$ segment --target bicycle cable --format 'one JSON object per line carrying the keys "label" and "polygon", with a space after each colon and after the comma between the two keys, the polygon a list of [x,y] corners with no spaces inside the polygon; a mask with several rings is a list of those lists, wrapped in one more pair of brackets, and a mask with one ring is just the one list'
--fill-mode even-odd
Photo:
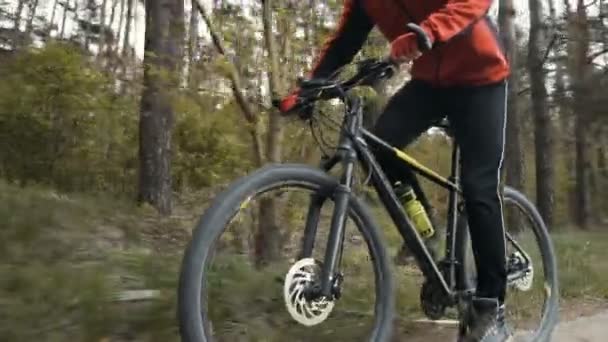
{"label": "bicycle cable", "polygon": [[[325,158],[329,157],[329,153],[326,152],[323,144],[325,144],[324,138],[322,136],[322,130],[317,120],[311,118],[310,121],[310,127],[313,138],[313,139],[319,148],[322,154],[322,157]],[[315,123],[319,131],[319,137],[315,132]]]}

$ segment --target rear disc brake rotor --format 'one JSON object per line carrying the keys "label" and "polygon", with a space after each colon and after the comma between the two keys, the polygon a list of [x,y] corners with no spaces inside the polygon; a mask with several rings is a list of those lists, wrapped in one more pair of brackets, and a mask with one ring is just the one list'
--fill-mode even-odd
{"label": "rear disc brake rotor", "polygon": [[[523,292],[528,291],[532,288],[534,276],[534,271],[533,266],[529,257],[528,256],[529,264],[522,272],[525,274],[510,282],[511,286],[516,289]],[[510,259],[517,259],[517,262],[522,264],[526,262],[524,256],[518,252],[514,252]]]}

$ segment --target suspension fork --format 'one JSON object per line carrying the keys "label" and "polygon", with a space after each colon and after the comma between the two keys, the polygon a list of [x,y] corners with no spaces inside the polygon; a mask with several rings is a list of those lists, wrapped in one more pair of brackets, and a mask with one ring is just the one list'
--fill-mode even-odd
{"label": "suspension fork", "polygon": [[[349,200],[351,193],[351,187],[353,179],[354,164],[356,156],[354,150],[348,151],[345,149],[326,161],[322,162],[321,168],[326,171],[331,170],[338,162],[342,162],[345,170],[340,184],[333,190],[334,208],[321,276],[320,288],[320,292],[315,294],[331,298],[333,297],[333,291],[335,283],[336,269],[339,265],[342,254],[346,218],[347,218]],[[318,226],[320,219],[320,212],[323,205],[327,199],[331,194],[320,192],[311,195],[310,204],[308,211],[303,240],[302,250],[300,258],[312,257]]]}
{"label": "suspension fork", "polygon": [[361,124],[362,112],[362,107],[358,99],[353,99],[350,109],[345,116],[343,127],[346,128],[346,132],[342,129],[337,150],[337,156],[342,163],[343,171],[340,183],[334,190],[334,208],[331,223],[321,275],[321,295],[327,298],[333,298],[336,281],[336,270],[341,261],[343,248],[346,222],[354,175],[354,169],[357,156],[353,141],[352,134],[356,135]]}
{"label": "suspension fork", "polygon": [[[308,258],[312,257],[316,236],[320,219],[320,212],[322,207],[330,194],[320,192],[316,192],[310,195],[310,204],[308,209],[302,244],[302,249],[298,259]],[[321,163],[320,168],[326,172],[328,172],[340,162],[339,156],[335,155],[327,159],[323,160]]]}
{"label": "suspension fork", "polygon": [[327,244],[321,281],[321,294],[331,299],[335,278],[336,269],[339,264],[341,257],[344,240],[345,230],[345,225],[347,216],[352,184],[355,158],[354,151],[349,151],[352,153],[347,153],[343,160],[344,172],[341,183],[336,188],[334,192],[334,207],[329,236]]}

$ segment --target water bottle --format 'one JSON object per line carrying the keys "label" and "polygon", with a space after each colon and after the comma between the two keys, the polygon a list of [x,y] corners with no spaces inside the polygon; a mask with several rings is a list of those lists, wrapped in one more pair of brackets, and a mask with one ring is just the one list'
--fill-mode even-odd
{"label": "water bottle", "polygon": [[395,184],[395,193],[400,201],[403,205],[406,213],[420,235],[424,239],[430,238],[434,233],[434,229],[427,213],[422,203],[418,200],[412,187],[401,183],[400,181]]}

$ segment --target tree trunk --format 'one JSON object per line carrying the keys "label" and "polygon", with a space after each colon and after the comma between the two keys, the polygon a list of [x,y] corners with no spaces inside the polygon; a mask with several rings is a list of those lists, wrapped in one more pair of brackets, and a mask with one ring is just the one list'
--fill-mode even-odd
{"label": "tree trunk", "polygon": [[133,18],[134,7],[136,6],[136,0],[127,0],[127,12],[125,22],[125,32],[123,46],[123,57],[127,57],[130,56],[130,46],[131,48],[130,41],[131,33]]}
{"label": "tree trunk", "polygon": [[[505,175],[505,180],[506,184],[522,191],[525,191],[525,160],[522,145],[520,114],[518,103],[519,81],[519,72],[517,61],[517,45],[515,25],[515,5],[513,0],[501,0],[499,10],[499,23],[500,31],[507,59],[511,67],[511,74],[509,79],[507,105],[505,157],[503,172]],[[510,213],[505,213],[507,226],[510,231],[523,226],[522,215],[509,215]]]}
{"label": "tree trunk", "polygon": [[[120,33],[121,35],[120,26],[115,32],[114,26],[119,0],[112,0],[111,10],[108,25],[108,33],[109,31],[108,40],[106,43],[106,57],[105,68],[107,72],[115,72],[116,56],[117,47],[120,41]],[[121,11],[120,16],[122,16],[124,12]],[[120,2],[124,5],[124,0]]]}
{"label": "tree trunk", "polygon": [[606,134],[608,134],[607,127],[606,125],[602,125],[599,136],[598,140],[597,153],[597,165],[599,174],[601,178],[608,178],[608,162],[606,156],[607,150],[607,146],[606,142],[608,141]]}
{"label": "tree trunk", "polygon": [[517,60],[517,45],[514,18],[516,13],[513,0],[501,0],[499,12],[499,22],[500,30],[507,57],[511,67],[511,74],[509,80],[507,110],[506,144],[505,159],[506,184],[522,191],[524,190],[525,172],[524,158],[522,146],[521,129],[521,123],[519,117],[518,97],[519,87],[519,70]]}
{"label": "tree trunk", "polygon": [[571,223],[572,219],[575,215],[575,209],[576,205],[573,187],[575,176],[575,150],[573,142],[574,132],[572,122],[572,104],[570,98],[567,96],[565,86],[565,77],[568,72],[565,63],[557,63],[556,67],[555,86],[554,100],[557,105],[557,111],[559,116],[560,136],[563,137],[560,144],[556,144],[555,148],[560,149],[560,154],[566,178],[562,180],[563,184],[561,187],[565,193],[565,205],[567,212],[565,213],[566,223]]}
{"label": "tree trunk", "polygon": [[530,38],[528,54],[528,68],[530,75],[532,106],[534,115],[535,135],[536,170],[536,198],[539,211],[549,228],[553,226],[554,184],[554,162],[552,122],[547,106],[547,92],[543,67],[544,58],[542,49],[546,41],[545,37],[546,29],[543,23],[542,6],[540,0],[529,0],[530,24]]}
{"label": "tree trunk", "polygon": [[166,215],[170,214],[172,209],[171,198],[172,193],[171,170],[171,137],[174,118],[171,100],[171,89],[176,89],[179,77],[184,35],[184,8],[183,1],[165,0],[147,0],[146,5],[146,21],[144,69],[144,88],[141,101],[141,107],[139,143],[139,157],[140,161],[139,178],[139,201],[152,204],[161,214]]}
{"label": "tree trunk", "polygon": [[64,9],[63,13],[62,20],[60,35],[60,39],[64,39],[65,37],[65,29],[67,17],[70,7],[69,0],[65,0],[65,1],[63,4]]}
{"label": "tree trunk", "polygon": [[26,25],[25,38],[28,45],[31,39],[31,34],[33,31],[34,21],[36,14],[38,8],[39,0],[31,0],[29,5],[28,12],[28,17]]}
{"label": "tree trunk", "polygon": [[[576,207],[575,214],[576,224],[583,229],[588,229],[589,227],[591,212],[590,189],[589,179],[590,163],[588,154],[587,129],[584,118],[580,114],[575,117],[575,130],[576,166],[575,209]],[[580,106],[583,103],[576,101]]]}
{"label": "tree trunk", "polygon": [[[278,54],[276,58],[281,69],[275,70],[281,75],[290,75],[296,72],[293,61],[295,61],[294,47],[292,38],[296,35],[296,30],[295,24],[292,23],[293,19],[286,15],[279,16],[279,25],[278,32],[281,32],[280,42],[281,42],[279,50],[283,53],[280,57]],[[287,6],[287,11],[296,11],[296,8],[291,1]]]}
{"label": "tree trunk", "polygon": [[[121,37],[123,30],[123,26],[125,14],[125,4],[127,0],[120,0],[120,8],[118,16],[119,20],[116,33],[116,39],[112,48],[112,59],[113,59],[108,67],[112,72],[114,74],[116,74],[117,70],[121,64],[121,60],[119,57],[119,53],[120,47],[122,42]],[[125,82],[121,80],[119,88],[119,93],[124,88],[123,83]]]}
{"label": "tree trunk", "polygon": [[[135,52],[135,48],[137,45],[137,40],[139,36],[138,31],[138,22],[140,18],[137,14],[137,9],[138,1],[135,1],[133,12],[133,20],[131,24],[132,29],[131,38],[132,36],[132,41],[129,60],[134,65],[136,64],[137,60]],[[183,39],[182,44],[185,44],[185,28],[184,30],[184,35]],[[185,0],[180,0],[180,4],[184,4]],[[182,56],[185,50],[185,45],[182,49]],[[185,19],[185,15],[183,21],[186,26]],[[185,6],[184,11],[185,13]],[[182,63],[183,65],[183,60]]]}
{"label": "tree trunk", "polygon": [[92,25],[93,19],[95,15],[95,7],[94,0],[88,0],[88,2],[85,7],[85,10],[89,9],[88,10],[88,16],[87,20],[90,25],[86,26],[84,34],[85,34],[85,51],[89,52],[90,50],[90,40],[91,34],[90,29]]}
{"label": "tree trunk", "polygon": [[[256,263],[261,264],[279,259],[280,253],[280,232],[278,222],[277,211],[278,201],[273,198],[264,198],[260,204],[260,218],[257,232],[255,240],[255,247]],[[270,93],[273,98],[279,95],[281,91],[281,82],[279,76],[279,68],[278,55],[275,38],[273,33],[272,0],[263,0],[263,21],[265,45],[267,51],[269,70],[269,79]],[[283,132],[281,122],[281,118],[276,110],[270,112],[267,136],[267,160],[276,164],[281,161],[281,147]]]}
{"label": "tree trunk", "polygon": [[[605,221],[606,216],[605,214],[606,204],[608,204],[606,194],[608,190],[608,163],[606,159],[608,136],[608,125],[604,122],[600,123],[599,134],[597,141],[597,172],[599,180],[598,195],[597,199],[598,203],[596,211],[602,225]],[[604,24],[605,20],[601,20],[601,26],[602,34],[601,36],[602,46],[605,51],[608,51],[608,27]],[[608,14],[606,11],[607,7],[603,0],[600,0],[599,5],[599,18],[605,18]],[[606,65],[608,62],[608,58],[607,54],[604,54],[602,62]]]}
{"label": "tree trunk", "polygon": [[583,1],[579,0],[577,4],[577,12],[570,24],[570,48],[569,55],[571,59],[570,67],[574,98],[573,105],[576,110],[573,110],[574,115],[575,135],[576,164],[575,209],[575,217],[577,225],[583,229],[589,228],[589,219],[591,215],[590,186],[590,175],[591,163],[589,154],[588,133],[588,122],[585,110],[587,99],[588,89],[587,82],[589,71],[587,63],[587,55],[589,48],[589,36],[586,9]]}
{"label": "tree trunk", "polygon": [[74,15],[74,20],[75,22],[79,22],[79,0],[74,0],[74,5],[73,9]]}
{"label": "tree trunk", "polygon": [[309,11],[308,9],[304,29],[304,34],[305,38],[304,40],[306,43],[306,48],[305,52],[313,56],[313,51],[315,47],[314,37],[315,35],[314,33],[316,25],[315,24],[317,20],[315,14],[316,0],[309,0]]}
{"label": "tree trunk", "polygon": [[18,31],[20,29],[20,25],[22,17],[22,15],[26,0],[19,0],[17,4],[17,7],[14,15],[13,24],[13,29],[14,31]]}
{"label": "tree trunk", "polygon": [[134,6],[136,5],[136,0],[127,0],[127,12],[125,22],[125,33],[124,37],[122,54],[123,72],[123,77],[125,73],[126,75],[126,70],[128,66],[131,55],[130,48],[131,50],[130,40],[133,17]]}
{"label": "tree trunk", "polygon": [[115,52],[118,56],[118,52],[120,48],[121,38],[122,33],[123,29],[123,26],[125,18],[125,6],[126,2],[131,0],[121,0],[119,13],[119,21],[117,29],[117,37],[115,45]]}
{"label": "tree trunk", "polygon": [[118,0],[112,0],[112,4],[111,9],[109,21],[109,26],[113,29],[114,26],[113,26],[115,19],[116,15],[116,11],[119,3]]}
{"label": "tree trunk", "polygon": [[[259,121],[257,116],[251,105],[248,101],[246,97],[240,81],[241,77],[237,70],[240,70],[238,66],[233,64],[227,68],[226,76],[230,81],[231,89],[236,100],[247,123],[247,128],[252,140],[252,148],[255,166],[261,166],[265,159],[262,141],[258,132]],[[202,5],[200,0],[194,0],[199,12],[209,31],[213,43],[218,53],[226,60],[226,49],[223,42],[209,16]]]}
{"label": "tree trunk", "polygon": [[[263,0],[263,18],[265,42],[270,70],[269,75],[270,96],[274,98],[281,95],[282,87],[279,75],[279,59],[272,27],[273,20],[272,15],[272,0]],[[278,111],[270,111],[269,126],[267,138],[267,157],[270,162],[280,162],[281,158],[281,148],[283,132],[281,122],[281,118]]]}
{"label": "tree trunk", "polygon": [[601,205],[603,194],[601,190],[601,178],[599,169],[599,165],[601,150],[601,140],[602,126],[596,125],[593,129],[592,137],[593,141],[592,146],[589,146],[590,162],[589,178],[591,201],[591,210],[592,216],[591,218],[594,224],[599,224],[601,221]]}
{"label": "tree trunk", "polygon": [[98,57],[100,62],[103,63],[104,52],[106,39],[106,15],[107,13],[106,9],[107,5],[107,0],[103,0],[102,3],[101,7],[100,22],[100,34],[98,47],[99,47],[98,53]]}
{"label": "tree trunk", "polygon": [[59,0],[54,0],[51,12],[51,16],[48,28],[47,27],[47,32],[48,36],[47,39],[51,37],[51,35],[57,12],[57,8]]}
{"label": "tree trunk", "polygon": [[[605,24],[605,19],[608,15],[608,13],[606,13],[606,9],[608,9],[604,1],[600,0],[599,5],[599,13],[598,17],[603,19],[601,21],[600,19],[601,25],[601,32],[602,32],[601,36],[603,49],[608,52],[608,28]],[[603,57],[603,62],[604,64],[608,63],[608,54],[604,54]]]}
{"label": "tree trunk", "polygon": [[199,14],[196,8],[196,4],[192,0],[192,6],[190,19],[189,32],[189,49],[188,53],[189,57],[188,70],[188,82],[191,88],[194,88],[196,85],[196,67],[195,63],[198,52],[199,38]]}
{"label": "tree trunk", "polygon": [[13,23],[13,46],[14,48],[18,47],[21,39],[20,38],[21,34],[20,27],[22,17],[22,13],[24,8],[25,2],[25,0],[19,0],[17,6]]}
{"label": "tree trunk", "polygon": [[608,190],[608,164],[606,156],[606,153],[608,153],[606,146],[608,132],[607,127],[603,124],[598,142],[597,153],[597,165],[599,182],[598,197],[598,209],[597,209],[601,224],[605,221],[606,217],[605,212],[607,202],[606,198],[606,194]]}

